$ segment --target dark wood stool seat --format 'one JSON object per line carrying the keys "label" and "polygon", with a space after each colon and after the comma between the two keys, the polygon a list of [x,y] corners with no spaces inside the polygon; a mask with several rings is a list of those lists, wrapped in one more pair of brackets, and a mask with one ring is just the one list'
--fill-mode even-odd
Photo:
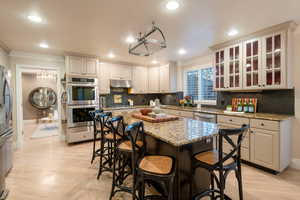
{"label": "dark wood stool seat", "polygon": [[161,174],[168,174],[171,172],[173,165],[173,159],[170,157],[166,156],[152,155],[148,155],[150,156],[146,156],[140,161],[139,165],[139,169],[150,173]]}
{"label": "dark wood stool seat", "polygon": [[[104,135],[104,138],[108,140],[114,140],[114,134],[110,132],[110,133]],[[118,140],[122,139],[122,137],[118,135],[116,135],[116,139]]]}
{"label": "dark wood stool seat", "polygon": [[[130,153],[133,149],[133,148],[132,144],[130,140],[127,140],[122,142],[118,145],[118,149],[125,151],[130,151]],[[144,144],[144,142],[142,141],[136,141],[136,145],[139,147],[142,147]]]}
{"label": "dark wood stool seat", "polygon": [[[219,152],[217,150],[213,150],[211,151],[210,151],[199,153],[194,156],[194,158],[200,162],[201,162],[205,163],[209,165],[213,165],[217,164],[218,161],[219,163]],[[235,162],[233,158],[230,158],[224,162],[224,166],[229,165]],[[223,154],[223,156],[224,158],[226,154]]]}

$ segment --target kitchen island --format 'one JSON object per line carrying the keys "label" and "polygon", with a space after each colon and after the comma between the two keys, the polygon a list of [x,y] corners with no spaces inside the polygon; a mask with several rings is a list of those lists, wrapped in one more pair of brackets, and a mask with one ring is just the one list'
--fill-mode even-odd
{"label": "kitchen island", "polygon": [[[166,155],[172,156],[176,159],[177,169],[175,181],[174,196],[176,200],[187,200],[191,199],[189,195],[189,185],[192,177],[195,182],[193,191],[198,192],[209,187],[209,175],[207,171],[199,169],[195,174],[195,176],[191,177],[191,163],[192,155],[199,152],[210,150],[212,149],[212,139],[218,132],[218,126],[214,123],[204,122],[187,118],[179,118],[179,120],[167,122],[157,123],[144,122],[144,128],[146,133],[147,149],[147,153],[151,154]],[[129,124],[141,120],[136,119],[131,116],[133,112],[126,113],[123,113],[125,123]]]}

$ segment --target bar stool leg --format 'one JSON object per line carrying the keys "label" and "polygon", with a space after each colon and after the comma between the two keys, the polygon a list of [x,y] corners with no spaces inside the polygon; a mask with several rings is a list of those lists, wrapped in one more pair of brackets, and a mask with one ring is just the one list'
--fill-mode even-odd
{"label": "bar stool leg", "polygon": [[172,176],[168,182],[169,185],[168,200],[173,200],[174,188],[174,176]]}
{"label": "bar stool leg", "polygon": [[225,182],[225,178],[223,174],[223,170],[219,170],[220,182],[220,189],[219,187],[220,191],[220,200],[224,200],[225,195],[224,194]]}
{"label": "bar stool leg", "polygon": [[238,165],[238,169],[236,170],[235,171],[236,177],[238,181],[239,193],[239,199],[242,200],[243,200],[243,191],[242,178],[241,171],[241,167],[242,166]]}
{"label": "bar stool leg", "polygon": [[91,161],[91,165],[93,163],[95,156],[95,142],[96,144],[95,137],[95,133],[94,135],[93,148],[92,158]]}
{"label": "bar stool leg", "polygon": [[114,161],[113,159],[113,170],[112,185],[110,197],[109,199],[112,200],[112,198],[114,195],[116,180],[116,164],[118,157],[116,152],[114,151],[112,152],[114,153],[113,157]]}
{"label": "bar stool leg", "polygon": [[103,162],[104,152],[104,143],[105,142],[101,141],[101,145],[100,150],[101,154],[100,152],[100,161],[98,173],[97,178],[98,180],[99,178],[102,173]]}
{"label": "bar stool leg", "polygon": [[214,200],[215,197],[214,192],[214,177],[213,172],[210,172],[211,185],[212,195],[211,196],[211,200]]}

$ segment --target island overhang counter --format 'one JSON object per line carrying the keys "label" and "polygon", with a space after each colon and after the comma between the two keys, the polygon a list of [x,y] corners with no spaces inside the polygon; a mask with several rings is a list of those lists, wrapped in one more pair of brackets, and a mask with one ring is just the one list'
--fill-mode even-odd
{"label": "island overhang counter", "polygon": [[[211,150],[213,147],[213,137],[218,134],[218,125],[215,123],[205,122],[188,118],[179,118],[179,120],[166,122],[156,123],[144,122],[144,129],[146,134],[147,150],[147,154],[168,155],[174,157],[176,160],[177,169],[176,173],[174,191],[174,198],[177,200],[190,200],[190,184],[193,178],[193,193],[201,191],[209,187],[209,173],[202,169],[197,169],[196,173],[192,177],[191,163],[193,155],[200,152]],[[132,113],[123,113],[125,124],[130,124],[137,121],[142,121],[132,117]]]}

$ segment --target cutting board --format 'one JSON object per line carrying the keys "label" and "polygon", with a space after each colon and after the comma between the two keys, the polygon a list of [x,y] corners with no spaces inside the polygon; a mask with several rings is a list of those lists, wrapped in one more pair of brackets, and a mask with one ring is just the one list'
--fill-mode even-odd
{"label": "cutting board", "polygon": [[180,117],[169,115],[164,116],[166,117],[154,118],[147,115],[143,115],[140,113],[135,113],[131,115],[133,116],[131,117],[142,120],[147,122],[156,123],[171,121],[178,120],[179,118]]}

